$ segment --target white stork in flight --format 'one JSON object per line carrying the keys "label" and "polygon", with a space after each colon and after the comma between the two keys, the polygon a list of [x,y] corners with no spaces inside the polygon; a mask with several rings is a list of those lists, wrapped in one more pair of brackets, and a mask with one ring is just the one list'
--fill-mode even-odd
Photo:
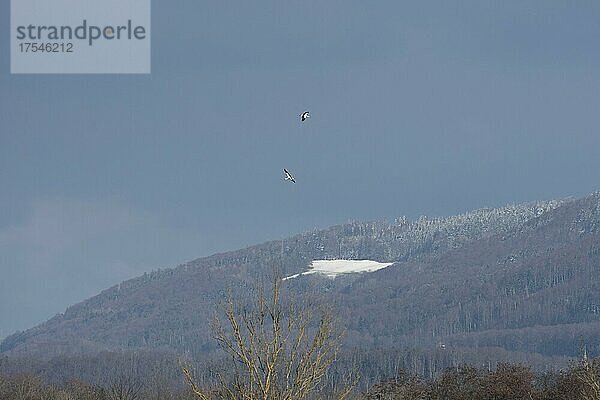
{"label": "white stork in flight", "polygon": [[309,111],[306,111],[301,114],[300,115],[301,121],[304,122],[310,117],[310,115]]}
{"label": "white stork in flight", "polygon": [[294,183],[296,183],[295,179],[294,178],[290,172],[286,169],[284,167],[284,171],[283,169],[285,175],[284,177],[284,181],[288,181],[288,180]]}

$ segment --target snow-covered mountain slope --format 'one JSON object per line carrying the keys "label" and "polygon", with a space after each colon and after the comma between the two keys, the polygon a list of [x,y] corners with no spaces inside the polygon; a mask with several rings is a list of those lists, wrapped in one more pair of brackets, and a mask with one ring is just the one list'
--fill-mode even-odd
{"label": "snow-covered mountain slope", "polygon": [[393,265],[393,263],[383,263],[371,260],[315,260],[310,265],[308,271],[286,277],[283,280],[291,279],[306,275],[315,274],[320,274],[330,278],[334,278],[340,275],[345,274],[356,273],[373,272],[387,267]]}

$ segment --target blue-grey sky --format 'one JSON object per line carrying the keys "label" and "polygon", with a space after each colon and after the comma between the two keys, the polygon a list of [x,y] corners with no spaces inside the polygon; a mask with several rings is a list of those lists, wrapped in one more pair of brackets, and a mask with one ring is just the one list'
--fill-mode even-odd
{"label": "blue-grey sky", "polygon": [[[471,209],[532,200],[583,195],[600,187],[600,46],[600,4],[596,1],[311,1],[154,1],[152,21],[152,75],[9,75],[9,0],[0,1],[0,207],[0,337],[38,323],[108,286],[151,269],[172,266],[191,259],[353,219],[366,220],[384,217],[453,214]],[[283,166],[294,172],[298,183],[292,186],[281,179]],[[297,115],[306,109],[312,111],[310,121],[301,127]]]}

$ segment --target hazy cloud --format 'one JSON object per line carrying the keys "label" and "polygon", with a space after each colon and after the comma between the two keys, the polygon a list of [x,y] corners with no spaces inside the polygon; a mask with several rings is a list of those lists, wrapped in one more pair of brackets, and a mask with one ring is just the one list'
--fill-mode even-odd
{"label": "hazy cloud", "polygon": [[[168,226],[150,213],[131,208],[117,201],[97,201],[55,197],[33,200],[28,215],[20,224],[0,228],[0,268],[2,275],[0,286],[0,336],[15,329],[23,329],[64,309],[67,305],[93,295],[98,291],[120,281],[160,266],[171,266],[177,262],[185,261],[179,257],[202,254],[202,238],[183,230]],[[171,244],[172,251],[164,251]]]}

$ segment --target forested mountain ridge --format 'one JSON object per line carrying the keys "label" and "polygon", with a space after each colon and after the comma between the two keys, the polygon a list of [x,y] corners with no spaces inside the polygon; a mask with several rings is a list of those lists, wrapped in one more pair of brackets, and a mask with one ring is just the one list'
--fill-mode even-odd
{"label": "forested mountain ridge", "polygon": [[475,346],[495,346],[507,349],[553,355],[576,355],[580,344],[587,344],[594,354],[599,352],[600,334],[600,199],[596,194],[584,199],[565,203],[551,212],[545,213],[530,220],[517,230],[480,239],[425,260],[411,261],[360,278],[353,286],[361,286],[357,293],[370,293],[372,298],[349,295],[341,300],[351,309],[368,301],[380,308],[396,310],[399,321],[390,325],[389,320],[370,317],[372,313],[361,314],[366,318],[357,324],[351,324],[357,332],[363,332],[362,326],[369,326],[368,331],[390,332],[383,338],[397,342],[401,337],[406,343],[425,344],[428,338],[449,345],[466,347]]}
{"label": "forested mountain ridge", "polygon": [[0,344],[0,351],[9,354],[31,354],[89,353],[104,349],[168,349],[209,354],[215,349],[207,323],[226,290],[230,288],[242,298],[256,280],[277,268],[286,276],[305,271],[314,259],[370,259],[395,264],[380,271],[331,279],[313,275],[286,281],[290,288],[300,294],[316,289],[335,302],[348,328],[345,347],[421,347],[468,348],[477,346],[553,356],[574,355],[580,342],[590,343],[590,352],[599,352],[600,331],[600,195],[596,193],[582,199],[532,203],[493,209],[484,209],[448,218],[420,218],[412,222],[403,217],[391,222],[349,223],[239,250],[195,260],[173,269],[155,271],[112,287],[92,298],[68,308],[65,312],[32,329],[9,336]]}

